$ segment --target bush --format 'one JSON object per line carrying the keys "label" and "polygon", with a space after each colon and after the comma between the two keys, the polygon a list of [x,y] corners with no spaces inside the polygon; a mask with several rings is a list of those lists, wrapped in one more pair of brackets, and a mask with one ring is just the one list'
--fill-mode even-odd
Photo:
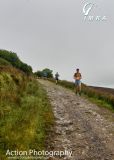
{"label": "bush", "polygon": [[0,58],[1,58],[7,61],[15,67],[21,70],[27,74],[28,75],[30,75],[32,72],[32,67],[28,65],[27,64],[22,62],[17,55],[17,54],[10,51],[2,50],[0,50]]}
{"label": "bush", "polygon": [[33,74],[39,77],[52,78],[53,78],[53,71],[47,68],[43,69],[42,71],[38,71]]}

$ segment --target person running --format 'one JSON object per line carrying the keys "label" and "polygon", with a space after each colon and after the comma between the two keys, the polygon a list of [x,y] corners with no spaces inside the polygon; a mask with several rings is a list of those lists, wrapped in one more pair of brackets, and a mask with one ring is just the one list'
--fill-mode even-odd
{"label": "person running", "polygon": [[79,69],[76,69],[76,73],[74,74],[75,84],[76,89],[75,87],[76,90],[76,94],[82,95],[81,94],[81,81],[82,77],[80,71],[79,73]]}
{"label": "person running", "polygon": [[56,84],[57,84],[59,79],[59,76],[58,71],[55,75]]}
{"label": "person running", "polygon": [[46,79],[47,79],[47,73],[45,71],[43,74],[43,78]]}

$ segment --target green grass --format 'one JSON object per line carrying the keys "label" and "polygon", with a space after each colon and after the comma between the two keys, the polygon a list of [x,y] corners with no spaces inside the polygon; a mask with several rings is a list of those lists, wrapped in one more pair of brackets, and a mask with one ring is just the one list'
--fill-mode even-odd
{"label": "green grass", "polygon": [[0,92],[1,90],[0,98],[0,129],[0,160],[5,160],[7,159],[5,155],[7,150],[7,149],[14,150],[18,149],[19,150],[26,150],[33,149],[40,150],[45,149],[46,145],[46,139],[48,135],[48,131],[53,124],[54,122],[54,117],[53,115],[51,106],[46,94],[47,93],[43,90],[41,85],[35,80],[31,77],[26,77],[25,75],[18,71],[14,69],[6,69],[9,71],[4,70],[0,74]]}
{"label": "green grass", "polygon": [[112,111],[114,111],[114,96],[113,95],[106,92],[102,92],[98,90],[96,90],[92,88],[88,87],[85,85],[83,85],[82,90],[83,94],[91,101],[95,103],[101,107],[104,107],[110,109]]}
{"label": "green grass", "polygon": [[[114,97],[113,95],[108,93],[108,94],[104,92],[104,93],[89,87],[83,84],[82,85],[82,96],[86,97],[87,98],[92,102],[98,105],[98,106],[107,108],[114,112]],[[59,85],[60,85],[73,91],[75,90],[75,88],[74,90],[75,86],[73,82],[71,82],[64,80],[59,80]],[[50,81],[55,82],[55,80],[53,79],[49,79]]]}
{"label": "green grass", "polygon": [[11,63],[4,59],[0,57],[0,65],[6,65],[4,66],[10,65],[11,67]]}
{"label": "green grass", "polygon": [[113,113],[114,111],[113,107],[109,102],[108,104],[105,100],[101,100],[97,98],[93,97],[89,97],[85,94],[83,94],[83,96],[93,103],[98,105],[100,107],[104,107],[112,111]]}

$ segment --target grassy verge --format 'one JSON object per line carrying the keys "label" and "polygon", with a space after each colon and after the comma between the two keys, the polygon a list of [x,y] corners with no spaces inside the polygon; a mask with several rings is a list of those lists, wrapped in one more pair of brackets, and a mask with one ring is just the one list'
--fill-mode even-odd
{"label": "grassy verge", "polygon": [[112,111],[113,113],[114,111],[114,95],[110,94],[106,92],[102,92],[98,90],[96,90],[90,87],[88,87],[84,85],[83,84],[82,91],[83,93],[86,98],[87,98],[92,102],[96,104],[101,107],[104,107]]}
{"label": "grassy verge", "polygon": [[5,69],[1,68],[0,79],[0,112],[0,159],[6,160],[8,158],[5,156],[7,149],[13,150],[13,151],[18,149],[19,150],[25,151],[30,149],[34,149],[39,150],[45,149],[45,143],[48,132],[47,132],[53,124],[54,120],[54,119],[51,106],[48,99],[45,91],[43,90],[41,85],[35,80],[33,78],[27,77],[22,73],[13,68],[8,68],[6,67]]}
{"label": "grassy verge", "polygon": [[[105,107],[109,109],[114,112],[114,96],[112,94],[106,93],[104,91],[104,93],[100,91],[98,91],[83,84],[82,85],[82,95],[87,98],[92,102],[100,106],[101,107]],[[73,82],[71,82],[64,80],[60,80],[59,82],[59,86],[60,85],[64,87],[72,90],[73,91],[74,91],[74,87],[75,87]],[[50,81],[55,82],[55,80],[51,79],[50,80]]]}
{"label": "grassy verge", "polygon": [[93,97],[89,97],[85,94],[83,94],[85,98],[89,99],[89,101],[90,101],[95,104],[96,104],[100,107],[104,107],[112,111],[113,113],[114,111],[113,107],[109,102],[108,104],[105,100],[101,100],[97,98]]}

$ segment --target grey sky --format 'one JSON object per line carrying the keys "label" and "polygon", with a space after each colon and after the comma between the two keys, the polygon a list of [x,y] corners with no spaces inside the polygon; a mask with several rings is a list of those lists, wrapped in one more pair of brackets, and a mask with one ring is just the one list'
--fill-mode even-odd
{"label": "grey sky", "polygon": [[[83,82],[90,85],[97,85],[101,86],[114,87],[114,9],[114,1],[112,0],[108,1],[104,0],[81,0],[83,1],[75,0],[0,0],[0,7],[1,5],[0,14],[0,48],[5,49],[16,52],[21,59],[25,62],[29,64],[33,67],[34,71],[42,69],[46,67],[53,69],[55,74],[57,70],[60,74],[62,79],[72,80],[73,74],[75,72],[75,68],[80,68],[83,78]],[[100,22],[89,22],[83,20],[84,16],[82,10],[85,2],[94,2],[96,5],[89,14],[96,16],[96,15],[107,16],[107,20]]]}

